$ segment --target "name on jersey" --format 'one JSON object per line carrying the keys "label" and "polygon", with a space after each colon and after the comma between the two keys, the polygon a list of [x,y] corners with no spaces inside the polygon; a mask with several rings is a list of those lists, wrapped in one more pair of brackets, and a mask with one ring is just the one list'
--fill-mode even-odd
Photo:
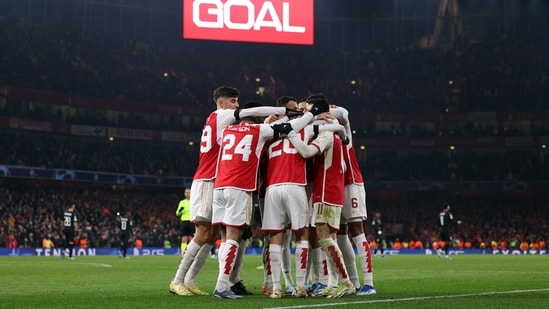
{"label": "name on jersey", "polygon": [[249,132],[251,131],[251,127],[249,126],[239,126],[231,128],[231,131],[244,132]]}

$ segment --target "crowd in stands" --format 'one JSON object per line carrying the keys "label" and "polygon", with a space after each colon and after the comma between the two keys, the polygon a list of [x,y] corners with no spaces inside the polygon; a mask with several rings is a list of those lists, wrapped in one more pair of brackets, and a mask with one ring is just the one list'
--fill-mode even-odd
{"label": "crowd in stands", "polygon": [[17,247],[26,248],[41,248],[44,237],[49,236],[53,242],[58,247],[64,243],[62,228],[62,214],[72,200],[78,204],[76,210],[80,232],[78,238],[86,238],[87,246],[94,248],[117,248],[119,244],[119,231],[115,213],[131,211],[134,224],[134,241],[139,238],[145,247],[164,247],[164,241],[168,241],[176,248],[179,243],[179,220],[175,215],[175,208],[181,196],[172,190],[141,191],[136,189],[130,190],[119,189],[115,190],[110,187],[95,187],[70,185],[48,184],[29,181],[2,180],[2,186],[0,190],[0,245],[7,247],[6,240],[12,235],[17,243]]}
{"label": "crowd in stands", "polygon": [[[131,210],[134,223],[132,242],[141,241],[144,247],[179,247],[179,223],[174,211],[182,192],[161,189],[143,190],[64,184],[51,184],[47,186],[42,183],[22,180],[3,180],[0,192],[0,246],[9,247],[10,243],[22,248],[40,248],[46,235],[59,247],[64,241],[61,227],[62,213],[70,201],[77,201],[77,212],[80,228],[80,238],[86,238],[86,246],[94,248],[118,248],[119,235],[115,212]],[[453,239],[464,243],[471,242],[471,248],[483,248],[492,249],[491,242],[505,242],[508,246],[517,241],[530,243],[549,240],[549,208],[543,207],[548,194],[522,196],[497,193],[488,195],[456,194],[445,192],[432,193],[395,192],[390,196],[373,192],[368,195],[368,212],[382,211],[389,248],[394,248],[394,244],[400,240],[406,243],[420,241],[424,248],[431,248],[438,239],[437,219],[443,201],[451,200],[454,215],[464,223],[454,228]],[[255,218],[253,238],[249,242],[250,246],[257,246],[261,237],[259,218]],[[368,237],[373,241],[373,235],[368,222],[364,222]]]}
{"label": "crowd in stands", "polygon": [[142,175],[173,176],[192,176],[198,156],[198,149],[182,143],[166,143],[117,139],[110,141],[106,138],[96,138],[66,135],[59,135],[39,133],[33,133],[29,131],[17,131],[1,130],[0,135],[0,142],[3,146],[0,155],[0,164],[5,165],[27,166],[45,168],[96,171]]}
{"label": "crowd in stands", "polygon": [[356,111],[389,112],[443,112],[529,110],[546,109],[545,103],[549,93],[549,63],[543,60],[549,51],[546,41],[521,37],[491,36],[476,41],[458,40],[449,48],[422,49],[412,46],[390,51],[380,50],[329,50],[312,47],[274,45],[267,48],[260,45],[228,44],[223,48],[218,44],[180,42],[171,46],[155,46],[125,38],[108,44],[100,39],[85,37],[73,30],[36,25],[22,18],[3,16],[0,20],[0,39],[4,46],[0,51],[0,84],[84,96],[161,104],[174,104],[182,107],[211,109],[211,89],[227,82],[241,91],[243,101],[254,99],[271,103],[280,95],[306,96],[310,93],[322,91],[335,103]]}
{"label": "crowd in stands", "polygon": [[[198,157],[198,143],[190,145],[184,143],[141,141],[118,139],[111,141],[101,138],[49,134],[20,131],[2,130],[0,134],[0,143],[4,146],[0,155],[0,164],[46,168],[95,171],[141,175],[178,176],[192,177]],[[473,149],[462,147],[455,150],[423,148],[412,149],[390,148],[358,151],[359,162],[367,180],[378,181],[508,181],[549,180],[549,150],[536,147],[498,148],[490,150]]]}

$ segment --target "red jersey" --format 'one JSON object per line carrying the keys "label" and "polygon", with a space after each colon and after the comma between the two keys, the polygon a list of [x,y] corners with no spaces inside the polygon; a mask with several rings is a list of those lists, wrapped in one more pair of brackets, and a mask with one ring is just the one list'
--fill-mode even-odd
{"label": "red jersey", "polygon": [[203,127],[200,145],[200,151],[198,165],[194,175],[193,180],[212,180],[216,178],[218,160],[220,151],[220,140],[222,129],[235,122],[235,110],[216,110],[209,115]]}
{"label": "red jersey", "polygon": [[322,131],[319,135],[311,144],[318,148],[321,154],[314,156],[314,169],[313,192],[312,199],[313,203],[321,202],[342,207],[344,202],[344,182],[345,164],[343,156],[344,146],[339,138],[334,133],[327,131]]}
{"label": "red jersey", "polygon": [[270,125],[266,124],[248,124],[244,122],[237,125],[230,125],[223,131],[222,140],[221,155],[217,170],[217,176],[215,182],[214,189],[227,188],[234,188],[248,191],[252,191],[256,190],[259,164],[265,143],[269,140],[273,138],[274,132]]}
{"label": "red jersey", "polygon": [[356,154],[355,149],[351,144],[343,147],[343,151],[345,162],[347,168],[345,174],[345,185],[352,184],[363,184],[364,182],[363,178],[362,173],[359,166],[358,161]]}
{"label": "red jersey", "polygon": [[220,150],[221,140],[221,134],[224,128],[235,123],[237,114],[241,117],[246,117],[254,115],[259,116],[267,116],[271,114],[285,113],[285,108],[281,107],[257,107],[242,110],[226,109],[219,109],[211,113],[206,120],[205,124],[202,131],[199,160],[197,169],[192,180],[213,180],[216,176]]}
{"label": "red jersey", "polygon": [[[305,159],[299,154],[287,137],[283,139],[279,139],[271,143],[267,150],[268,155],[267,178],[267,186],[283,184],[307,185]],[[303,130],[300,135],[303,139]]]}

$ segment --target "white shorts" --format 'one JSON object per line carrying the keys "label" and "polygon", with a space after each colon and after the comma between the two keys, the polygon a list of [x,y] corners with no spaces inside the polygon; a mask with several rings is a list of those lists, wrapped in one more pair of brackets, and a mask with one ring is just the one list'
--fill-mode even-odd
{"label": "white shorts", "polygon": [[313,207],[313,211],[311,219],[311,226],[316,227],[317,224],[326,224],[336,231],[340,229],[340,220],[342,208],[341,206],[336,206],[324,203],[314,203]]}
{"label": "white shorts", "polygon": [[251,221],[253,209],[253,201],[252,192],[239,189],[226,188],[224,189],[215,189],[213,193],[213,208],[212,225],[223,224],[221,225],[236,227],[244,227],[251,224]]}
{"label": "white shorts", "polygon": [[366,220],[367,215],[366,202],[366,193],[363,184],[349,184],[345,186],[345,194],[344,203],[342,211],[342,217],[343,223],[350,222],[360,222]]}
{"label": "white shorts", "polygon": [[305,187],[293,184],[286,184],[282,185],[269,186],[266,191],[264,211],[262,217],[262,231],[283,231],[286,227],[290,225],[292,230],[296,231],[304,228],[308,226],[308,211],[309,207]]}
{"label": "white shorts", "polygon": [[191,195],[190,199],[191,209],[191,222],[194,223],[197,221],[206,222],[212,222],[212,207],[213,195],[214,181],[208,181],[198,180],[192,182],[191,189]]}

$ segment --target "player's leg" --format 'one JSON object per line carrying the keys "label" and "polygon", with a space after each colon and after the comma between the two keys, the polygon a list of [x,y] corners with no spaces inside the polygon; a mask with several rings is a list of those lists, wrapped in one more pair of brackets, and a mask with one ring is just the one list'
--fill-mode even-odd
{"label": "player's leg", "polygon": [[348,272],[349,278],[356,288],[360,288],[360,283],[358,278],[358,274],[356,264],[355,252],[354,251],[348,235],[348,227],[346,223],[344,223],[344,218],[341,218],[342,222],[340,224],[340,228],[337,234],[337,243],[342,253],[346,268]]}
{"label": "player's leg", "polygon": [[229,277],[235,265],[236,258],[240,245],[240,239],[243,232],[243,228],[239,228],[228,226],[226,228],[227,232],[226,239],[222,248],[219,253],[219,261],[218,259],[219,271],[218,276],[214,292],[214,296],[221,298],[241,298],[241,296],[235,294],[230,289],[231,285]]}
{"label": "player's leg", "polygon": [[295,259],[296,275],[295,286],[291,294],[296,297],[307,297],[307,291],[305,284],[307,270],[307,266],[309,259],[309,224],[310,220],[309,215],[309,206],[306,193],[305,188],[300,186],[291,186],[287,189],[296,190],[288,195],[288,202],[285,206],[287,214],[289,212],[290,222],[290,226],[294,235],[296,240]]}
{"label": "player's leg", "polygon": [[246,226],[251,225],[251,218],[253,203],[251,192],[235,189],[221,189],[214,191],[213,208],[212,224],[223,224],[225,227],[225,243],[220,251],[218,263],[219,263],[219,273],[214,292],[214,296],[220,298],[242,298],[242,296],[238,295],[231,291],[230,275],[234,268],[240,246],[240,242]]}
{"label": "player's leg", "polygon": [[296,277],[295,288],[292,294],[297,297],[307,297],[307,290],[305,285],[307,269],[307,265],[309,261],[309,242],[308,227],[305,227],[295,232],[296,242],[295,260],[296,270]]}
{"label": "player's leg", "polygon": [[266,268],[269,277],[267,281],[268,285],[264,285],[261,293],[267,294],[272,298],[278,298],[282,297],[281,276],[283,259],[282,254],[283,248],[285,227],[290,223],[287,219],[287,207],[288,203],[287,196],[292,196],[292,193],[287,191],[285,186],[272,186],[267,188],[265,196],[262,223],[262,230],[269,235],[269,243],[267,251]]}
{"label": "player's leg", "polygon": [[[349,232],[356,247],[363,275],[364,286],[357,285],[357,295],[374,295],[376,292],[373,286],[372,253],[364,232],[364,221],[367,217],[366,198],[366,193],[363,185],[357,184],[350,184],[345,187],[345,204],[343,210],[343,216],[347,224]],[[350,270],[350,277],[352,278],[353,275]],[[356,284],[358,281],[351,280]]]}
{"label": "player's leg", "polygon": [[291,243],[293,234],[291,229],[289,226],[285,231],[283,235],[282,252],[282,272],[284,276],[285,284],[287,293],[292,293],[294,288],[294,284],[292,276],[292,270],[291,272],[292,267],[291,258]]}
{"label": "player's leg", "polygon": [[357,249],[359,259],[363,275],[363,286],[357,291],[357,295],[372,295],[376,294],[373,281],[372,253],[368,242],[364,234],[363,221],[354,221],[352,222],[348,222],[349,229],[354,243]]}
{"label": "player's leg", "polygon": [[340,223],[341,211],[341,207],[334,206],[323,203],[315,203],[314,207],[313,218],[319,243],[326,255],[330,269],[334,270],[337,274],[338,279],[340,279],[340,287],[336,289],[327,289],[319,294],[330,297],[339,297],[356,293],[355,292],[355,288],[351,281],[349,280],[342,253],[334,238]]}
{"label": "player's leg", "polygon": [[272,290],[269,296],[272,298],[280,298],[282,295],[281,279],[282,265],[282,246],[284,234],[283,230],[279,231],[274,231],[270,233],[269,257],[268,266],[270,273],[272,285]]}
{"label": "player's leg", "polygon": [[239,249],[235,263],[235,266],[229,278],[232,285],[231,289],[235,294],[240,295],[249,295],[254,294],[247,289],[240,278],[241,273],[244,259],[245,251],[247,247],[248,240],[252,237],[252,229],[251,224],[244,229],[242,237],[240,241],[240,245]]}
{"label": "player's leg", "polygon": [[208,295],[208,293],[201,290],[195,283],[195,279],[198,275],[202,269],[214,245],[220,234],[219,230],[219,226],[212,226],[210,232],[210,236],[207,242],[202,245],[197,254],[195,258],[187,272],[184,279],[184,286],[195,295]]}
{"label": "player's leg", "polygon": [[175,285],[179,285],[183,286],[186,274],[195,260],[202,246],[212,239],[212,227],[211,223],[212,217],[213,189],[214,182],[210,181],[194,181],[191,187],[191,219],[195,224],[195,231],[193,239],[190,241],[182,255],[178,268],[172,282]]}

